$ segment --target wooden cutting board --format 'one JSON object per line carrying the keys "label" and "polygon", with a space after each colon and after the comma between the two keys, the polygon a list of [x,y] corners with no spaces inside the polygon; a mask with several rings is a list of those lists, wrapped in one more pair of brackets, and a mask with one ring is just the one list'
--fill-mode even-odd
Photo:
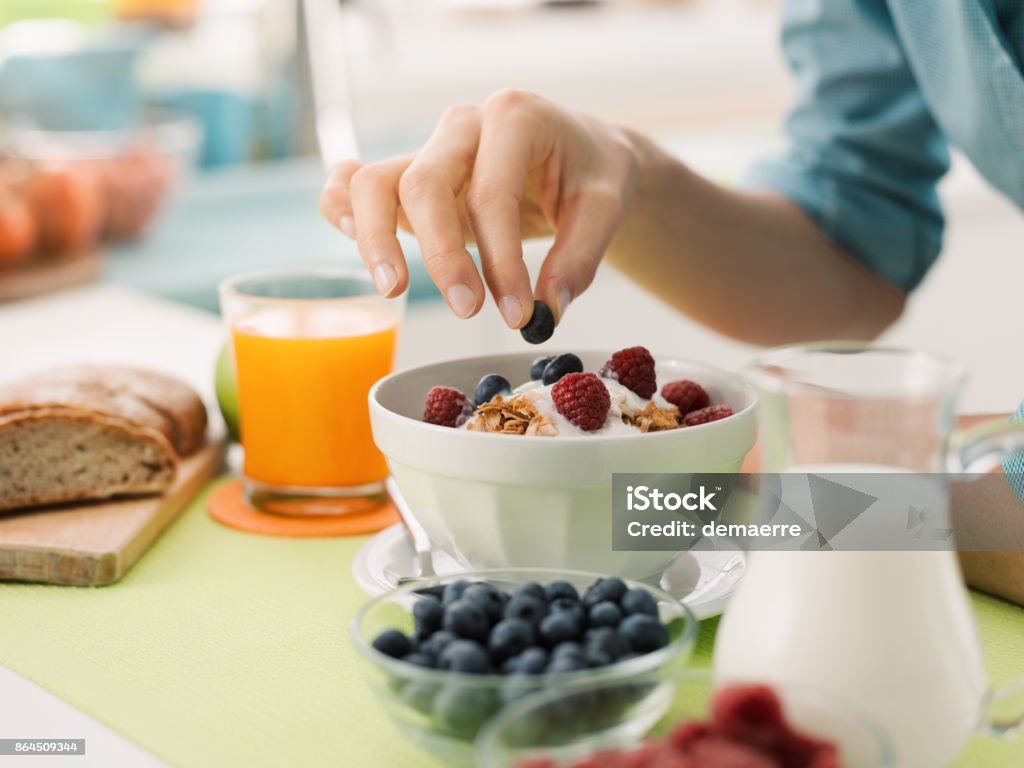
{"label": "wooden cutting board", "polygon": [[101,274],[104,264],[103,252],[98,250],[80,254],[73,254],[37,261],[32,261],[25,264],[0,270],[0,303],[35,297],[91,282]]}
{"label": "wooden cutting board", "polygon": [[95,586],[109,584],[119,580],[224,463],[225,440],[210,440],[202,449],[181,462],[175,484],[163,495],[56,507],[40,511],[17,513],[0,513],[0,580],[39,582],[62,585]]}

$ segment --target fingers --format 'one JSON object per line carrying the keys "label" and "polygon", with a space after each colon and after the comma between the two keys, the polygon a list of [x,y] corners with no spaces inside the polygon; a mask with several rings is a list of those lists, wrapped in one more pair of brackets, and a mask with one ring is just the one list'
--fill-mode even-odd
{"label": "fingers", "polygon": [[419,242],[426,269],[454,313],[461,318],[471,317],[479,311],[484,299],[484,289],[475,265],[467,249],[457,199],[472,171],[480,136],[480,109],[474,106],[458,106],[446,111],[433,135],[401,177],[398,186],[400,204]]}
{"label": "fingers", "polygon": [[364,166],[352,175],[350,185],[351,211],[355,224],[355,236],[360,253],[380,294],[386,297],[399,296],[406,288],[409,280],[407,265],[396,234],[398,214],[398,181],[411,162],[406,156]]}
{"label": "fingers", "polygon": [[354,237],[354,226],[351,212],[350,191],[350,181],[355,172],[362,167],[362,163],[355,161],[343,161],[334,165],[330,171],[319,201],[319,208],[322,214],[331,225],[341,229],[343,233],[350,237]]}
{"label": "fingers", "polygon": [[538,274],[536,289],[537,297],[553,309],[559,322],[570,302],[589,286],[621,220],[622,212],[621,194],[612,185],[588,184],[586,188],[565,198],[560,207],[558,228],[555,241]]}
{"label": "fingers", "polygon": [[532,313],[533,297],[528,270],[523,260],[521,228],[521,204],[526,180],[532,168],[544,160],[551,146],[547,136],[550,127],[543,118],[543,102],[536,96],[516,91],[503,91],[489,99],[483,110],[481,137],[467,199],[467,213],[479,250],[484,277],[506,323],[510,328],[520,328],[528,322]]}

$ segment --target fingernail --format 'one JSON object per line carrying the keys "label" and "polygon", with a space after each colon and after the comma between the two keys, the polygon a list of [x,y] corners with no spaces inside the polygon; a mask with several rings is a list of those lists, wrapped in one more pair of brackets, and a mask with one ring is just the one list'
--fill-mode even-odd
{"label": "fingernail", "polygon": [[569,289],[563,286],[559,291],[557,295],[557,301],[558,317],[560,321],[565,311],[569,305],[572,299],[572,295]]}
{"label": "fingernail", "polygon": [[351,238],[355,238],[355,233],[354,220],[348,216],[342,216],[339,221],[339,228],[344,234]]}
{"label": "fingernail", "polygon": [[387,296],[395,286],[397,282],[397,274],[394,268],[390,264],[384,263],[378,263],[373,270],[373,278],[378,292],[382,295]]}
{"label": "fingernail", "polygon": [[465,284],[455,284],[447,290],[447,300],[451,308],[456,315],[461,318],[468,318],[472,313],[476,305],[476,298],[473,292],[469,286]]}
{"label": "fingernail", "polygon": [[499,301],[499,309],[507,325],[511,328],[518,328],[522,320],[523,311],[522,304],[519,299],[513,296],[504,296]]}

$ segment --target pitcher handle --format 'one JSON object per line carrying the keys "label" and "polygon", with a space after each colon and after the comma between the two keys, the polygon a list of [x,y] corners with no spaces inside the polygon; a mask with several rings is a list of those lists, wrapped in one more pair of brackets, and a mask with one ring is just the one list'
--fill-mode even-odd
{"label": "pitcher handle", "polygon": [[1024,730],[1024,677],[1008,685],[995,689],[989,694],[984,713],[981,728],[982,732],[995,737],[1004,739],[1018,737]]}
{"label": "pitcher handle", "polygon": [[[954,434],[949,455],[948,468],[950,472],[966,475],[966,479],[975,479],[1001,465],[1007,457],[1018,451],[1024,452],[1024,423],[995,418]],[[996,737],[1007,738],[1024,731],[1024,676],[1011,684],[994,690],[989,694],[983,715],[982,731]],[[1007,478],[1019,495],[1024,486]]]}
{"label": "pitcher handle", "polygon": [[964,474],[979,476],[1000,466],[1005,458],[1018,451],[1024,452],[1024,422],[1011,422],[1001,418],[994,418],[953,434],[947,460],[947,471],[956,474]]}

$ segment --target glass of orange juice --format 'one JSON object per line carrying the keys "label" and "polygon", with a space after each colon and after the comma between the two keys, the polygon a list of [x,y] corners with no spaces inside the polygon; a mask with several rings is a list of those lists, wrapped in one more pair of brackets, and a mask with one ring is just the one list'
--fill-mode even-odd
{"label": "glass of orange juice", "polygon": [[363,268],[324,267],[320,268],[274,270],[228,278],[219,288],[222,314],[230,332],[236,370],[244,461],[243,480],[248,503],[261,511],[294,515],[342,514],[369,510],[383,502],[387,464],[372,440],[367,401],[370,386],[392,370],[404,299],[381,298]]}

